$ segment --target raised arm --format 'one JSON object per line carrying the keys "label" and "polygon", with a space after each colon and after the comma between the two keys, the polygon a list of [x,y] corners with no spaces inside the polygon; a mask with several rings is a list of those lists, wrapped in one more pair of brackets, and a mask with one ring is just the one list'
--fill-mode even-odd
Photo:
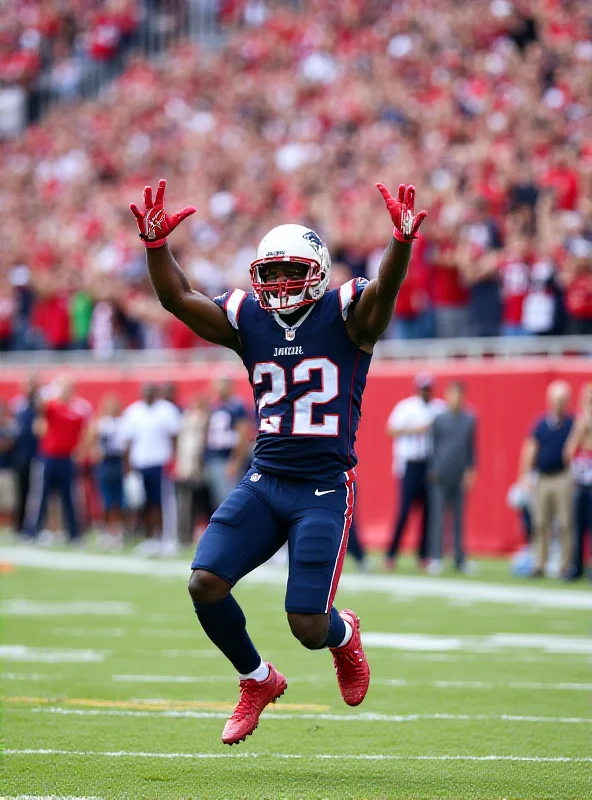
{"label": "raised arm", "polygon": [[199,336],[212,343],[222,345],[239,352],[241,348],[240,340],[237,332],[230,324],[223,310],[209,298],[191,288],[188,278],[172,256],[166,240],[169,234],[187,217],[197,211],[191,205],[172,215],[167,214],[164,207],[166,181],[160,179],[153,203],[152,190],[148,185],[144,190],[144,201],[145,209],[142,213],[135,204],[130,204],[130,208],[136,219],[140,237],[145,244],[149,274],[156,294],[163,307],[179,319]]}
{"label": "raised arm", "polygon": [[418,215],[414,215],[415,188],[411,185],[400,184],[397,199],[393,198],[384,185],[379,183],[377,187],[383,196],[394,225],[393,237],[383,257],[377,277],[368,284],[347,320],[347,329],[352,340],[364,350],[371,352],[373,346],[386,330],[392,319],[397,295],[406,275],[411,253],[412,242],[417,238],[418,229],[427,215],[427,211],[421,211]]}

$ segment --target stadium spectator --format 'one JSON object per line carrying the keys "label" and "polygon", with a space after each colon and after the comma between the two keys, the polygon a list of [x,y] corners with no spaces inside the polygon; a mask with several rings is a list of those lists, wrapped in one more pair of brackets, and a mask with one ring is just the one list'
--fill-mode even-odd
{"label": "stadium spectator", "polygon": [[[572,0],[566,25],[563,4],[523,0],[528,25],[510,4],[476,0],[386,4],[381,0],[347,5],[325,1],[299,3],[303,13],[270,5],[263,17],[253,4],[232,4],[230,31],[216,53],[185,43],[154,65],[133,54],[123,75],[95,100],[69,106],[65,126],[63,109],[55,109],[1,149],[4,265],[0,269],[7,291],[0,304],[8,348],[69,347],[83,340],[85,312],[71,308],[81,288],[72,275],[81,275],[97,317],[90,336],[94,352],[102,356],[112,347],[193,347],[197,340],[161,312],[150,291],[121,199],[130,187],[166,174],[178,197],[199,207],[194,223],[175,241],[176,254],[188,265],[191,279],[209,295],[246,284],[254,246],[264,232],[286,218],[312,225],[327,241],[335,258],[356,275],[370,274],[382,231],[366,176],[409,171],[431,214],[425,226],[425,272],[400,300],[401,323],[429,319],[432,304],[439,306],[440,332],[449,308],[469,316],[472,335],[498,335],[501,322],[499,251],[515,233],[530,238],[531,262],[552,261],[558,286],[565,291],[568,330],[578,334],[592,330],[592,149],[586,136],[591,104],[589,86],[592,52],[588,32],[588,2]],[[138,18],[140,39],[148,29],[177,30],[172,4],[159,4]],[[59,27],[94,30],[104,25],[89,11],[64,24],[59,13],[66,3],[48,6]],[[8,55],[11,59],[15,41],[33,26],[19,23],[9,37]],[[392,325],[389,335],[418,335],[413,324]],[[542,210],[548,202],[551,233],[547,244]],[[127,27],[108,23],[124,42]],[[237,21],[263,19],[266,24],[242,27]],[[417,26],[418,8],[429,9]],[[41,220],[33,232],[25,221]],[[40,33],[41,40],[65,37]]]}
{"label": "stadium spectator", "polygon": [[124,506],[123,468],[123,458],[124,444],[121,431],[121,403],[116,395],[107,395],[103,399],[95,419],[90,423],[88,445],[94,466],[94,474],[101,498],[103,517],[103,529],[98,541],[103,549],[121,549],[123,544]]}
{"label": "stadium spectator", "polygon": [[16,440],[16,426],[8,405],[4,400],[0,398],[0,513],[13,515],[15,506],[15,478],[13,466],[14,445]]}
{"label": "stadium spectator", "polygon": [[77,459],[85,428],[91,413],[91,407],[87,401],[75,395],[75,384],[69,376],[61,376],[49,388],[45,397],[41,397],[39,405],[39,416],[36,422],[36,430],[40,436],[39,452],[41,456],[40,485],[32,485],[31,490],[38,507],[31,511],[32,526],[27,522],[29,536],[37,536],[41,531],[40,544],[52,544],[53,538],[49,531],[43,530],[49,502],[52,495],[56,494],[60,497],[70,543],[74,544],[81,539],[79,516],[76,500]]}
{"label": "stadium spectator", "polygon": [[204,462],[209,416],[209,408],[205,398],[196,395],[183,415],[177,445],[175,470],[178,522],[178,538],[181,545],[192,544],[196,519],[202,523],[210,517],[212,512],[208,489],[204,481]]}
{"label": "stadium spectator", "polygon": [[430,543],[431,560],[428,569],[433,575],[442,572],[447,512],[451,512],[453,527],[454,561],[456,569],[463,571],[472,571],[471,563],[466,560],[464,542],[464,509],[466,494],[473,488],[476,472],[475,442],[476,434],[476,419],[473,413],[465,409],[465,391],[462,382],[454,381],[447,387],[446,394],[447,409],[436,416],[432,424],[432,438],[433,450],[429,461]]}
{"label": "stadium spectator", "polygon": [[415,504],[421,508],[422,520],[417,552],[417,556],[420,567],[424,567],[428,556],[428,540],[429,532],[428,465],[432,450],[431,427],[435,417],[447,408],[443,400],[433,398],[433,379],[429,374],[421,373],[416,376],[415,383],[417,393],[397,403],[390,415],[387,424],[387,435],[393,438],[393,474],[400,477],[399,510],[391,540],[385,556],[385,566],[388,571],[394,569],[401,541],[411,509]]}
{"label": "stadium spectator", "polygon": [[22,394],[14,398],[11,405],[16,425],[16,434],[14,446],[13,465],[15,473],[16,487],[16,499],[14,519],[14,531],[18,534],[24,534],[25,530],[26,511],[30,496],[31,480],[33,465],[38,453],[38,437],[34,427],[38,412],[39,396],[39,389],[36,377],[32,375],[27,380],[23,388]]}
{"label": "stadium spectator", "polygon": [[440,338],[451,338],[469,336],[469,294],[458,260],[459,251],[455,229],[458,222],[458,206],[446,206],[439,211],[437,223],[433,228],[428,253],[431,275],[431,290],[435,319],[436,336]]}
{"label": "stadium spectator", "polygon": [[554,521],[557,523],[560,547],[560,575],[566,576],[570,567],[573,547],[572,500],[573,496],[571,475],[565,459],[564,450],[573,425],[573,417],[569,414],[570,388],[566,382],[557,380],[548,385],[546,398],[548,411],[534,426],[523,450],[520,471],[520,482],[527,486],[532,472],[536,472],[536,485],[534,491],[533,519],[534,527],[535,566],[532,576],[538,577],[543,575],[547,561]]}
{"label": "stadium spectator", "polygon": [[142,390],[142,398],[126,408],[121,418],[120,429],[121,440],[126,448],[124,464],[126,469],[137,471],[142,479],[145,499],[144,506],[145,538],[137,548],[139,553],[144,556],[153,556],[160,555],[164,549],[161,539],[163,524],[163,507],[164,493],[168,490],[166,469],[174,457],[176,439],[180,429],[181,415],[177,408],[171,403],[158,397],[157,387],[148,383]]}
{"label": "stadium spectator", "polygon": [[531,271],[531,244],[528,238],[520,231],[515,231],[508,239],[505,247],[500,253],[498,264],[502,287],[502,333],[507,336],[524,336],[527,332],[523,325],[523,306],[528,293]]}
{"label": "stadium spectator", "polygon": [[217,508],[223,501],[231,490],[235,488],[246,471],[251,431],[251,427],[246,408],[241,399],[234,395],[232,378],[222,377],[215,381],[212,387],[213,398],[208,424],[205,458],[205,476],[213,506]]}
{"label": "stadium spectator", "polygon": [[586,537],[592,538],[592,384],[588,383],[583,387],[581,395],[581,411],[576,421],[565,446],[565,459],[567,463],[571,463],[572,473],[575,484],[574,510],[575,532],[575,541],[572,562],[566,576],[567,580],[576,580],[584,575],[584,553]]}

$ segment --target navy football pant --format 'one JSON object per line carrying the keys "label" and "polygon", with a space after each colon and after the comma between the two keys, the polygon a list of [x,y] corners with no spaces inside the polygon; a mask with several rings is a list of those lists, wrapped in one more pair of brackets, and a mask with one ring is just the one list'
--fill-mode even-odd
{"label": "navy football pant", "polygon": [[405,470],[400,483],[400,490],[399,513],[392,539],[386,555],[391,557],[397,555],[402,537],[411,509],[417,503],[422,507],[422,522],[417,554],[418,558],[423,560],[427,557],[429,522],[429,509],[427,475],[427,461],[408,461],[405,466]]}
{"label": "navy football pant", "polygon": [[65,522],[67,526],[68,534],[71,540],[77,539],[79,535],[79,528],[75,508],[74,492],[75,486],[75,466],[72,457],[46,457],[41,460],[42,466],[42,487],[39,505],[32,532],[34,536],[44,525],[49,498],[54,492],[59,494],[62,504]]}
{"label": "navy football pant", "polygon": [[280,478],[250,469],[239,485],[218,508],[198,545],[192,568],[206,570],[221,577],[233,586],[244,576],[269,559],[287,540],[289,553],[289,571],[285,603],[287,613],[319,614],[328,612],[332,606],[345,556],[355,497],[355,472],[348,472],[346,482],[332,486]]}

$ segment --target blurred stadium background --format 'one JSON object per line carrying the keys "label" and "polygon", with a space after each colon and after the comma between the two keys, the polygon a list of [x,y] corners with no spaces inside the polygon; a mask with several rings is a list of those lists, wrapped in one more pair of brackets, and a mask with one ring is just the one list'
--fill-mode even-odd
{"label": "blurred stadium background", "polygon": [[[410,392],[413,372],[428,365],[439,375],[466,379],[469,402],[479,414],[480,474],[468,517],[472,551],[507,553],[519,543],[520,530],[504,499],[516,473],[521,442],[543,405],[544,387],[552,377],[566,377],[576,391],[587,376],[592,345],[592,52],[590,8],[583,0],[360,1],[168,0],[69,0],[6,3],[0,24],[1,230],[0,340],[3,396],[12,397],[33,366],[47,382],[61,365],[78,365],[79,391],[94,403],[114,386],[129,403],[144,380],[175,381],[184,400],[211,376],[210,362],[233,357],[207,345],[161,308],[152,292],[128,202],[139,199],[143,185],[168,177],[170,207],[194,202],[199,212],[171,239],[174,252],[195,286],[211,296],[233,287],[249,288],[248,268],[259,239],[270,227],[290,219],[314,227],[330,245],[335,286],[354,276],[374,277],[389,232],[373,182],[415,181],[420,206],[430,210],[390,329],[378,348],[360,433],[360,521],[370,544],[382,546],[392,517],[393,493],[384,423],[393,404]],[[246,399],[250,391],[240,368],[232,366]]]}
{"label": "blurred stadium background", "polygon": [[[386,421],[395,403],[413,393],[413,376],[429,369],[439,396],[452,378],[466,383],[468,404],[478,415],[478,478],[468,502],[468,553],[484,556],[510,555],[525,543],[519,515],[507,503],[525,437],[544,410],[548,382],[563,378],[572,389],[572,409],[592,370],[592,5],[585,0],[8,0],[0,7],[0,400],[12,401],[32,374],[45,386],[67,371],[95,410],[109,391],[131,404],[145,383],[172,384],[182,406],[219,376],[231,376],[247,405],[251,395],[244,371],[234,356],[200,340],[159,306],[146,275],[145,257],[128,204],[140,200],[143,186],[165,176],[170,208],[194,203],[199,211],[171,236],[172,250],[196,287],[212,297],[234,287],[249,289],[249,266],[261,235],[286,220],[316,228],[333,254],[333,285],[375,274],[391,228],[373,183],[415,182],[419,207],[429,211],[391,327],[376,349],[360,425],[358,528],[368,547],[385,548],[397,507]],[[400,576],[345,576],[342,596],[353,596],[364,617],[375,683],[361,717],[343,717],[329,665],[291,644],[283,621],[281,574],[266,571],[238,591],[268,657],[291,663],[295,677],[288,702],[252,739],[259,760],[190,761],[225,757],[216,750],[221,720],[228,712],[230,671],[203,642],[184,594],[185,561],[142,561],[130,556],[20,548],[1,537],[0,566],[6,574],[3,677],[10,796],[84,795],[107,797],[238,797],[573,798],[586,797],[589,751],[581,692],[589,690],[589,595],[582,586],[560,588],[545,579],[535,587],[508,575],[508,565],[483,560],[479,577],[411,577],[411,561],[399,563]]]}

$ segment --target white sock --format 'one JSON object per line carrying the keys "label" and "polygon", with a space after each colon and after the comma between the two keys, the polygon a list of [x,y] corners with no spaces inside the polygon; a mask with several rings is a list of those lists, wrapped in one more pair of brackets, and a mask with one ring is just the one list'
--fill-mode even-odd
{"label": "white sock", "polygon": [[261,661],[259,666],[254,670],[247,674],[239,674],[239,680],[244,680],[253,679],[260,682],[266,680],[269,675],[269,668],[266,662]]}
{"label": "white sock", "polygon": [[344,638],[338,647],[342,647],[346,645],[350,640],[353,634],[353,630],[351,624],[346,620],[344,620],[344,624],[346,630]]}

